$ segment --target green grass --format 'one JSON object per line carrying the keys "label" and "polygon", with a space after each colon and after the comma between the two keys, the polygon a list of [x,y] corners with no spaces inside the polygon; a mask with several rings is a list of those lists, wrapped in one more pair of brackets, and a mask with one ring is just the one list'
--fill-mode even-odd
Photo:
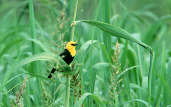
{"label": "green grass", "polygon": [[[167,107],[171,106],[171,58],[171,6],[171,2],[168,0],[159,1],[161,0],[124,1],[118,0],[77,0],[62,0],[0,0],[0,14],[1,18],[0,25],[0,107],[88,107]],[[63,51],[66,43],[72,39],[80,44],[77,49],[77,54],[71,68],[66,65],[58,55]],[[56,67],[60,70],[65,71],[64,73],[56,72],[51,79],[47,78],[52,67]],[[78,22],[73,27],[70,26],[74,21]],[[71,69],[71,72],[66,72]],[[152,60],[152,53],[154,53]]]}

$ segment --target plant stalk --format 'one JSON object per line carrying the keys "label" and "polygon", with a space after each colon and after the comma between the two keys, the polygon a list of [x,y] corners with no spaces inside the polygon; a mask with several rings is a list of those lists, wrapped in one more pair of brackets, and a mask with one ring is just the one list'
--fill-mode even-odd
{"label": "plant stalk", "polygon": [[69,107],[69,103],[70,95],[70,77],[67,73],[66,80],[67,78],[66,83],[66,90],[65,103],[65,107]]}
{"label": "plant stalk", "polygon": [[[66,77],[67,81],[66,82],[66,92],[65,103],[65,107],[69,107],[70,102],[69,104],[70,94],[70,77],[68,74]],[[73,22],[71,26],[72,26],[72,42],[74,38],[75,26],[74,28],[75,23],[74,25],[76,18],[77,12],[78,0],[76,0],[76,3],[74,11]]]}
{"label": "plant stalk", "polygon": [[76,3],[74,11],[73,21],[72,32],[72,42],[74,39],[74,34],[75,30],[74,23],[76,19],[77,12],[78,0],[76,0]]}
{"label": "plant stalk", "polygon": [[[34,11],[33,0],[29,0],[29,11],[30,23],[30,27],[32,39],[35,39],[35,22]],[[35,52],[35,45],[33,41],[32,43],[32,53],[34,56]]]}
{"label": "plant stalk", "polygon": [[154,54],[151,50],[150,53],[151,53],[150,56],[150,66],[148,76],[148,92],[149,96],[148,94],[149,98],[149,102],[151,102],[151,92],[152,78],[152,68],[153,64],[152,66],[153,62]]}
{"label": "plant stalk", "polygon": [[[29,11],[30,25],[31,37],[32,39],[36,39],[35,25],[35,21],[34,10],[34,4],[33,0],[29,0]],[[32,55],[35,55],[36,53],[36,46],[34,42],[32,40],[31,44],[32,48]],[[32,73],[33,72],[37,71],[37,63],[32,63],[31,66]]]}

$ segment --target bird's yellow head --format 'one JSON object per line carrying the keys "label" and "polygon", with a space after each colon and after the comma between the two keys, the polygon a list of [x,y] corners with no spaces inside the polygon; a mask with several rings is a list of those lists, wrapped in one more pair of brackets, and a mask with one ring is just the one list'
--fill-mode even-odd
{"label": "bird's yellow head", "polygon": [[75,49],[76,45],[79,45],[75,42],[71,41],[67,43],[66,48],[70,53],[73,58],[76,54],[76,50]]}

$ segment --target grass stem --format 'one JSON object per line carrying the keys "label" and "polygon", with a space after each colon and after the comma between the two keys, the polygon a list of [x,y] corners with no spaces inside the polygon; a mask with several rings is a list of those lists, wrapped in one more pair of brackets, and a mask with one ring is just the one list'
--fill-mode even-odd
{"label": "grass stem", "polygon": [[[66,86],[66,92],[65,103],[65,107],[69,107],[69,103],[70,93],[70,77],[68,74],[67,76],[66,79],[67,77]],[[78,0],[76,0],[76,3],[74,11],[73,22],[74,23],[76,19],[77,9],[78,4]],[[72,42],[74,38],[74,36],[75,28],[73,24],[72,29]]]}
{"label": "grass stem", "polygon": [[[73,22],[74,23],[76,19],[77,11],[78,4],[78,0],[76,0],[76,3],[74,11]],[[73,24],[72,29],[72,42],[74,40],[74,36],[75,28]]]}
{"label": "grass stem", "polygon": [[67,81],[66,79],[66,92],[65,103],[65,107],[69,107],[69,103],[70,93],[70,76],[68,74],[66,77]]}
{"label": "grass stem", "polygon": [[[30,25],[31,37],[32,39],[36,39],[35,25],[35,20],[34,11],[34,7],[33,0],[29,0],[29,11]],[[34,42],[32,40],[31,45],[32,51],[32,55],[35,55],[36,51],[36,46]],[[32,63],[31,68],[32,72],[35,72],[37,70],[37,66],[36,63]]]}
{"label": "grass stem", "polygon": [[[29,0],[29,12],[30,22],[30,26],[32,39],[35,39],[35,22],[34,13],[33,0]],[[35,54],[35,46],[33,42],[32,43],[32,53]]]}
{"label": "grass stem", "polygon": [[152,68],[153,64],[152,66],[153,62],[154,54],[151,49],[150,54],[150,66],[148,76],[148,88],[149,98],[149,102],[151,102],[151,92],[152,78]]}

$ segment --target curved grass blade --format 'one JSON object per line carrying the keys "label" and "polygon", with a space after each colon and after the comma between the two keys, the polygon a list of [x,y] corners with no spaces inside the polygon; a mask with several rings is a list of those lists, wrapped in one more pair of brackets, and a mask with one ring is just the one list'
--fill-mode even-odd
{"label": "curved grass blade", "polygon": [[102,22],[97,21],[85,20],[79,20],[81,21],[76,21],[77,23],[82,22],[83,22],[96,27],[107,33],[108,33],[113,36],[121,38],[123,38],[132,42],[134,42],[138,44],[144,48],[148,51],[150,52],[150,64],[148,78],[148,83],[149,97],[151,96],[151,85],[152,73],[152,69],[153,55],[153,51],[151,47],[140,41],[132,37],[130,33],[123,29],[119,27],[115,26]]}
{"label": "curved grass blade", "polygon": [[97,103],[98,104],[102,105],[99,107],[105,107],[106,100],[105,102],[104,99],[101,98],[101,97],[91,93],[86,93],[82,95],[82,96],[76,104],[77,105],[73,107],[83,107],[80,105],[82,105],[85,99],[89,96],[94,99]]}
{"label": "curved grass blade", "polygon": [[35,55],[29,57],[24,59],[17,64],[18,65],[17,68],[19,66],[20,67],[35,61],[45,60],[49,61],[48,60],[54,61],[58,61],[56,60],[56,56],[55,55],[51,53],[45,53],[47,52],[43,53],[42,53]]}
{"label": "curved grass blade", "polygon": [[[22,60],[17,63],[16,63],[13,65],[12,65],[10,69],[6,74],[1,86],[0,87],[0,92],[2,88],[8,83],[10,82],[6,80],[9,80],[9,78],[12,72],[9,71],[11,71],[15,72],[16,69],[21,67],[27,64],[37,61],[43,61],[41,60],[48,61],[52,61],[57,62],[56,56],[57,58],[58,56],[53,55],[55,54],[49,53],[43,53],[35,55],[29,57]],[[43,76],[34,74],[36,76],[41,78],[45,78]],[[27,73],[31,75],[33,74],[29,73]],[[60,58],[57,59],[62,60]]]}
{"label": "curved grass blade", "polygon": [[147,102],[141,99],[134,99],[129,101],[122,105],[124,105],[125,106],[130,103],[133,102],[137,102],[141,103],[145,105],[145,107],[151,107],[151,105]]}

